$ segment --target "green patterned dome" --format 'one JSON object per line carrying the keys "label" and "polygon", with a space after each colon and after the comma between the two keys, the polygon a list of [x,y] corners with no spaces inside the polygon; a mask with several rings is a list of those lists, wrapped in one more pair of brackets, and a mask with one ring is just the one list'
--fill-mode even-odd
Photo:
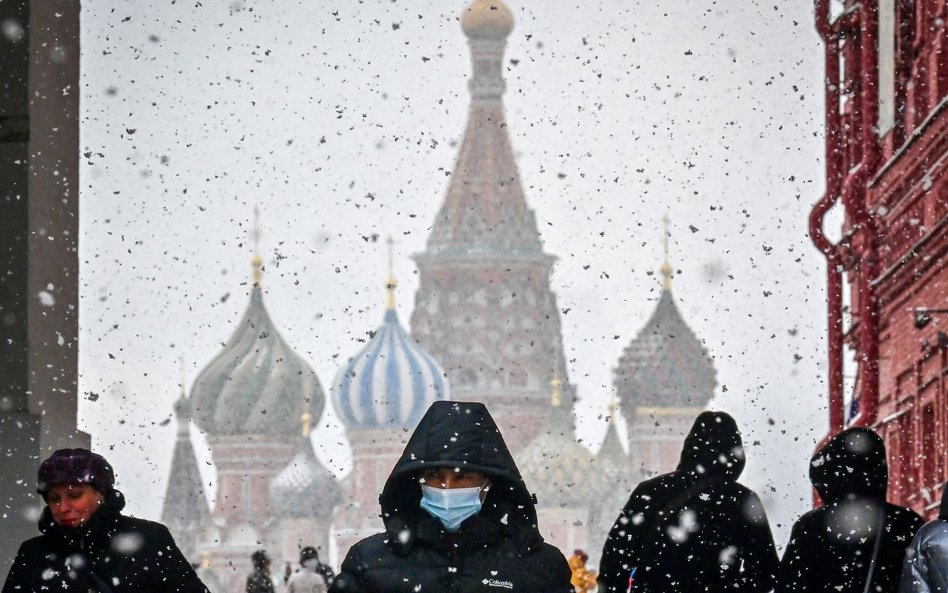
{"label": "green patterned dome", "polygon": [[314,418],[319,418],[325,404],[325,396],[314,371],[290,348],[278,333],[264,306],[260,287],[256,284],[251,293],[250,303],[237,329],[220,352],[197,377],[192,389],[193,419],[202,430],[213,436],[254,434],[265,435],[297,436],[300,417],[307,411]]}

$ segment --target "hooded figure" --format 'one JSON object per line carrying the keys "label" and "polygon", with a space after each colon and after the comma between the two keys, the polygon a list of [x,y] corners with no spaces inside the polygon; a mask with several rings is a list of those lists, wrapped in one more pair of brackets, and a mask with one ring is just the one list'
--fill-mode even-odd
{"label": "hooded figure", "polygon": [[756,593],[769,590],[773,585],[778,559],[764,508],[755,493],[736,482],[745,465],[742,443],[735,420],[726,413],[704,412],[699,415],[685,441],[677,470],[640,483],[634,490],[610,532],[603,549],[599,579],[601,592],[624,593],[628,591],[652,593],[711,593],[726,592]]}
{"label": "hooded figure", "polygon": [[921,527],[913,540],[904,560],[899,588],[899,593],[948,593],[948,484],[944,484],[943,491],[938,517]]}
{"label": "hooded figure", "polygon": [[177,547],[167,528],[161,524],[122,515],[125,499],[114,487],[114,472],[102,456],[87,449],[57,449],[39,468],[37,489],[46,503],[38,522],[41,535],[26,541],[20,546],[1,593],[67,592],[84,593],[207,593],[207,589]]}
{"label": "hooded figure", "polygon": [[246,584],[246,593],[274,593],[275,589],[270,576],[270,559],[265,550],[257,550],[251,556],[251,561],[253,568],[252,573],[247,577]]}
{"label": "hooded figure", "polygon": [[810,479],[825,505],[804,514],[794,525],[779,570],[776,593],[895,593],[898,585],[901,563],[916,531],[922,525],[922,519],[913,511],[887,503],[885,499],[888,475],[884,443],[876,433],[866,428],[851,428],[836,434],[810,461]]}
{"label": "hooded figure", "polygon": [[[386,531],[362,540],[350,549],[330,590],[334,593],[386,593],[451,592],[573,593],[570,570],[561,552],[543,541],[537,527],[535,504],[492,417],[482,403],[439,401],[433,403],[420,421],[386,483],[379,499]],[[487,478],[490,487],[479,488],[480,499],[462,520],[455,516],[436,517],[431,502],[450,509],[449,498],[428,498],[439,491],[426,486],[426,509],[422,507],[422,476],[443,468],[466,475],[479,474]]]}

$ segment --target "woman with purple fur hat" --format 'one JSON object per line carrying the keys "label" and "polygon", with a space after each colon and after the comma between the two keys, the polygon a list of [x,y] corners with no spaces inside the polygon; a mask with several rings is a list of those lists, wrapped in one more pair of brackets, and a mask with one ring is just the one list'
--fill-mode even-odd
{"label": "woman with purple fur hat", "polygon": [[20,547],[1,593],[73,592],[124,593],[209,593],[177,547],[168,529],[160,524],[120,514],[125,504],[124,496],[114,488],[114,470],[103,457],[86,449],[58,449],[39,466],[36,488],[46,504],[38,523],[41,535],[26,541]]}

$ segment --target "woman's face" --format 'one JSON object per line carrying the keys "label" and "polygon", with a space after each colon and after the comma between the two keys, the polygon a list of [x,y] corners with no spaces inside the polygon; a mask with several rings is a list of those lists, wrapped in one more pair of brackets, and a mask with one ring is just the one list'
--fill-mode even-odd
{"label": "woman's face", "polygon": [[46,501],[54,522],[67,527],[77,527],[87,522],[103,502],[105,498],[99,491],[89,484],[82,483],[76,484],[60,484],[51,485],[46,495]]}

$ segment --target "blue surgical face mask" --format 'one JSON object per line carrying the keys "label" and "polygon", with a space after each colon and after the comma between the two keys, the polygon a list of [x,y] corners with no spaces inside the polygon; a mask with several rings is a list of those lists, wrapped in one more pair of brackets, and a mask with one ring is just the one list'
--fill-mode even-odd
{"label": "blue surgical face mask", "polygon": [[446,489],[431,487],[421,484],[422,492],[421,507],[434,517],[440,520],[445,530],[451,533],[457,532],[460,528],[462,522],[480,511],[482,506],[481,497],[482,487]]}

